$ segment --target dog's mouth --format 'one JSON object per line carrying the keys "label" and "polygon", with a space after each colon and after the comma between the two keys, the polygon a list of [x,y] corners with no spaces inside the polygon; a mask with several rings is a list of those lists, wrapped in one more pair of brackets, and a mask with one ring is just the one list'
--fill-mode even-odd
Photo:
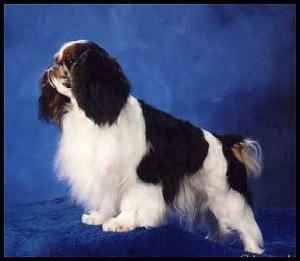
{"label": "dog's mouth", "polygon": [[50,84],[53,88],[57,88],[54,82],[54,78],[55,79],[61,82],[61,84],[62,84],[67,88],[71,88],[70,82],[69,82],[68,78],[64,77],[57,77],[55,72],[54,71],[53,67],[52,67],[47,70],[47,77]]}

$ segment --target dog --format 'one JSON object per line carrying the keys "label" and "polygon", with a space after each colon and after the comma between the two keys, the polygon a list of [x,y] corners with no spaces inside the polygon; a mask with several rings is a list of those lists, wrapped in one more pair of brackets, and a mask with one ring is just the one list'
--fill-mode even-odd
{"label": "dog", "polygon": [[206,239],[225,244],[230,234],[237,233],[243,244],[245,251],[260,254],[264,251],[262,234],[254,217],[251,193],[247,184],[248,175],[260,176],[262,169],[262,151],[258,142],[253,139],[234,134],[226,135],[218,135],[192,125],[133,97],[130,93],[131,86],[120,65],[108,52],[94,42],[86,40],[79,40],[64,43],[54,56],[54,64],[45,70],[40,81],[39,117],[58,126],[62,131],[55,159],[55,168],[60,179],[68,182],[72,198],[85,209],[86,213],[82,215],[82,222],[89,225],[102,225],[103,231],[113,231],[118,232],[129,231],[139,227],[151,228],[160,226],[165,222],[166,216],[171,210],[194,227],[200,224],[204,225],[208,232]]}

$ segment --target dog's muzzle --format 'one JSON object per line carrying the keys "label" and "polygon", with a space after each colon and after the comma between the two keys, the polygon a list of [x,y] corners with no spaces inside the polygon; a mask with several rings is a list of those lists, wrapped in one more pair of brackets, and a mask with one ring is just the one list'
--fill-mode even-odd
{"label": "dog's muzzle", "polygon": [[56,87],[54,83],[54,79],[58,80],[59,81],[67,88],[71,88],[70,84],[68,80],[64,74],[63,73],[61,69],[54,65],[55,66],[50,67],[47,71],[47,77],[50,84],[53,88],[57,88]]}

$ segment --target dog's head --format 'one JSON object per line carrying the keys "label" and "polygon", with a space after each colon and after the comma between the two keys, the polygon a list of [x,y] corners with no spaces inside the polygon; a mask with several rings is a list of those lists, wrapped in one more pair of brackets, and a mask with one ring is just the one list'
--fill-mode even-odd
{"label": "dog's head", "polygon": [[39,113],[40,117],[53,122],[58,125],[60,125],[62,117],[72,106],[77,106],[85,112],[86,116],[99,125],[106,124],[111,124],[115,121],[126,101],[130,91],[130,85],[120,66],[117,61],[113,58],[102,48],[93,42],[84,40],[70,42],[63,44],[59,50],[54,56],[54,64],[45,71],[42,77],[40,84]]}

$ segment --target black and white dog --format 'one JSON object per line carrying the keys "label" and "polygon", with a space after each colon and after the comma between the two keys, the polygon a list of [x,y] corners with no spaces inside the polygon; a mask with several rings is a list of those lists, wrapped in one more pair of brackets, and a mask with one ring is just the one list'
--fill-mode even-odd
{"label": "black and white dog", "polygon": [[55,55],[55,64],[45,71],[40,84],[39,113],[41,117],[54,123],[60,127],[61,137],[55,162],[60,178],[67,180],[70,185],[72,197],[88,211],[82,217],[82,222],[92,225],[102,225],[103,231],[128,231],[140,227],[156,227],[162,224],[168,210],[173,211],[190,222],[193,226],[200,223],[206,225],[208,232],[207,239],[224,243],[232,231],[237,232],[244,245],[245,251],[256,253],[263,253],[263,238],[252,211],[251,195],[247,185],[247,175],[251,173],[257,176],[261,174],[262,157],[260,145],[255,141],[238,135],[217,135],[196,127],[185,121],[180,120],[145,103],[130,95],[130,84],[117,61],[103,49],[91,41],[81,40],[65,43]]}

